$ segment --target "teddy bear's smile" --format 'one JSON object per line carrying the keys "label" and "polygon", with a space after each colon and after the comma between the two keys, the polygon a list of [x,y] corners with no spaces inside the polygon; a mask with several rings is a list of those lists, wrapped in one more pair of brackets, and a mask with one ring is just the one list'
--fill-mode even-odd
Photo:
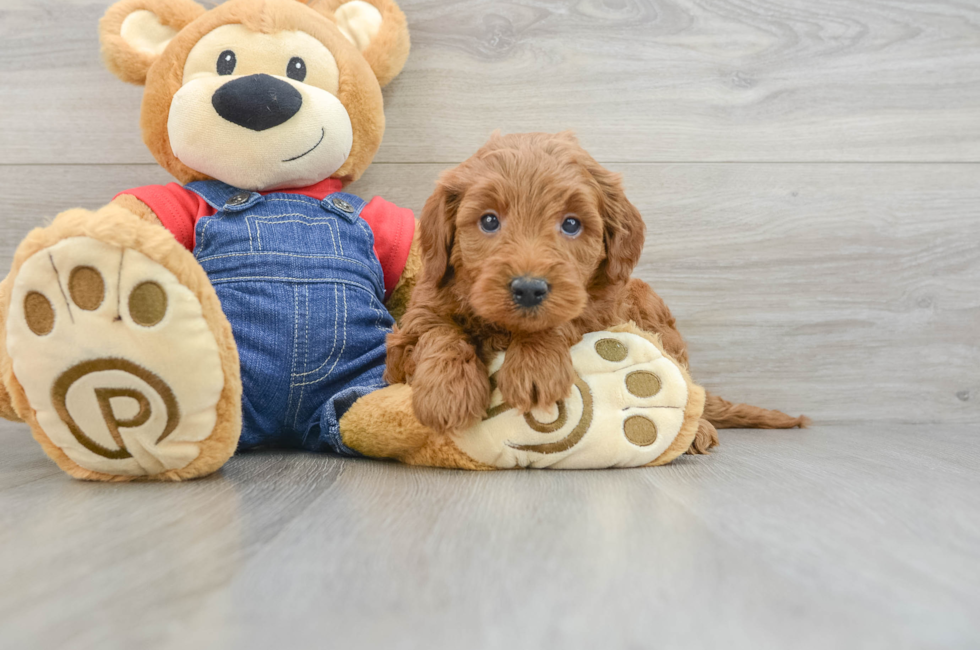
{"label": "teddy bear's smile", "polygon": [[317,149],[323,142],[326,136],[326,130],[321,127],[321,135],[319,141],[310,149],[304,153],[300,155],[289,159],[281,161],[285,163],[296,161],[308,155]]}

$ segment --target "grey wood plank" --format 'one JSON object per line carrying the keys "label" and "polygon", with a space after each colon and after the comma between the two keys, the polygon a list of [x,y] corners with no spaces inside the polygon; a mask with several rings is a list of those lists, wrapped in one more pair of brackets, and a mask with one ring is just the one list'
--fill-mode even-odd
{"label": "grey wood plank", "polygon": [[[980,643],[978,581],[977,474],[949,462],[960,454],[978,457],[976,426],[946,425],[934,438],[920,425],[823,425],[802,433],[726,432],[722,448],[708,457],[688,458],[665,468],[588,472],[519,472],[483,474],[421,469],[302,453],[260,453],[238,456],[215,478],[182,485],[93,486],[57,474],[0,491],[0,642],[7,647],[281,647],[508,648],[711,648],[968,648]],[[2,425],[0,443],[17,457],[43,454],[16,426]],[[0,454],[0,476],[17,464]]]}
{"label": "grey wood plank", "polygon": [[[648,228],[646,249],[636,274],[652,284],[671,307],[691,347],[694,377],[723,396],[808,415],[824,422],[980,423],[980,292],[980,221],[976,218],[980,197],[980,166],[969,164],[798,164],[632,164],[611,166],[624,172],[629,196],[645,215]],[[122,188],[168,180],[165,173],[151,166],[62,167],[46,168],[43,179],[35,167],[0,167],[0,191],[9,206],[0,229],[0,268],[7,268],[15,245],[30,228],[68,206],[97,207]],[[377,194],[416,210],[422,205],[443,165],[376,165],[351,190],[367,197]]]}
{"label": "grey wood plank", "polygon": [[[956,0],[850,2],[846,0],[619,0],[517,0],[505,3],[482,0],[402,0],[413,32],[414,50],[404,74],[386,91],[388,134],[377,160],[385,162],[449,162],[463,160],[496,128],[512,131],[576,129],[599,159],[610,161],[980,161],[980,6]],[[121,84],[101,67],[95,24],[110,0],[5,0],[0,7],[0,80],[4,101],[0,117],[0,163],[150,163],[137,129],[140,89]]]}

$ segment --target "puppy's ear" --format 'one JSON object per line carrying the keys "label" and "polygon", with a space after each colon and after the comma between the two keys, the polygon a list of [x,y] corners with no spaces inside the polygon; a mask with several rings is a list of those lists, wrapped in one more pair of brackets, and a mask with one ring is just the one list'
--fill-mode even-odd
{"label": "puppy's ear", "polygon": [[144,84],[149,69],[180,30],[207,10],[190,0],[121,0],[109,8],[100,22],[100,37],[104,62],[109,70],[123,81],[139,85]]}
{"label": "puppy's ear", "polygon": [[424,265],[420,281],[436,288],[441,288],[452,278],[451,253],[454,244],[456,215],[462,192],[455,189],[450,174],[444,174],[438,181],[436,190],[425,203],[420,220],[420,243]]}
{"label": "puppy's ear", "polygon": [[393,0],[312,0],[309,5],[335,22],[340,31],[354,44],[368,62],[382,87],[386,85],[400,73],[407,59],[411,47],[406,17]]}
{"label": "puppy's ear", "polygon": [[627,282],[642,253],[645,235],[645,224],[638,210],[626,197],[622,184],[621,175],[610,172],[592,160],[588,169],[598,185],[600,192],[600,207],[604,224],[604,235],[606,251],[606,273],[610,281],[617,284]]}

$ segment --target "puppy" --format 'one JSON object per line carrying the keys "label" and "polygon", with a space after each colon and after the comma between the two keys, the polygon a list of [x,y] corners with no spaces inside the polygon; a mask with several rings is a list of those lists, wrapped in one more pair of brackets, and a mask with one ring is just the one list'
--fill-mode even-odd
{"label": "puppy", "polygon": [[[442,175],[420,218],[420,238],[424,268],[401,323],[388,338],[386,379],[391,382],[409,382],[413,389],[413,406],[420,422],[440,432],[460,430],[478,421],[488,409],[491,391],[486,364],[495,353],[506,349],[505,361],[496,378],[504,401],[523,411],[551,405],[569,395],[575,377],[569,350],[587,332],[602,330],[630,320],[645,330],[661,335],[665,351],[681,364],[688,365],[687,348],[665,303],[647,284],[630,276],[643,250],[645,225],[640,214],[625,196],[619,175],[602,168],[568,132],[557,134],[518,134],[494,137],[470,159]],[[803,419],[743,404],[731,404],[710,394],[692,453],[703,453],[718,442],[715,427],[786,428],[803,425]]]}

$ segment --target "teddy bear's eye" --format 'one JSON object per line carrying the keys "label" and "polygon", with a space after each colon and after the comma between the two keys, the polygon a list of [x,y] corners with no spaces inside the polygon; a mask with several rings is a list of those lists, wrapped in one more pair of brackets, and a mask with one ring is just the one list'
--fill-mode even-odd
{"label": "teddy bear's eye", "polygon": [[300,82],[304,81],[307,75],[307,70],[305,62],[302,58],[294,57],[289,62],[287,68],[287,76],[291,79]]}
{"label": "teddy bear's eye", "polygon": [[218,74],[223,76],[232,74],[236,68],[237,60],[235,53],[230,50],[226,50],[219,55],[217,62],[217,70]]}

